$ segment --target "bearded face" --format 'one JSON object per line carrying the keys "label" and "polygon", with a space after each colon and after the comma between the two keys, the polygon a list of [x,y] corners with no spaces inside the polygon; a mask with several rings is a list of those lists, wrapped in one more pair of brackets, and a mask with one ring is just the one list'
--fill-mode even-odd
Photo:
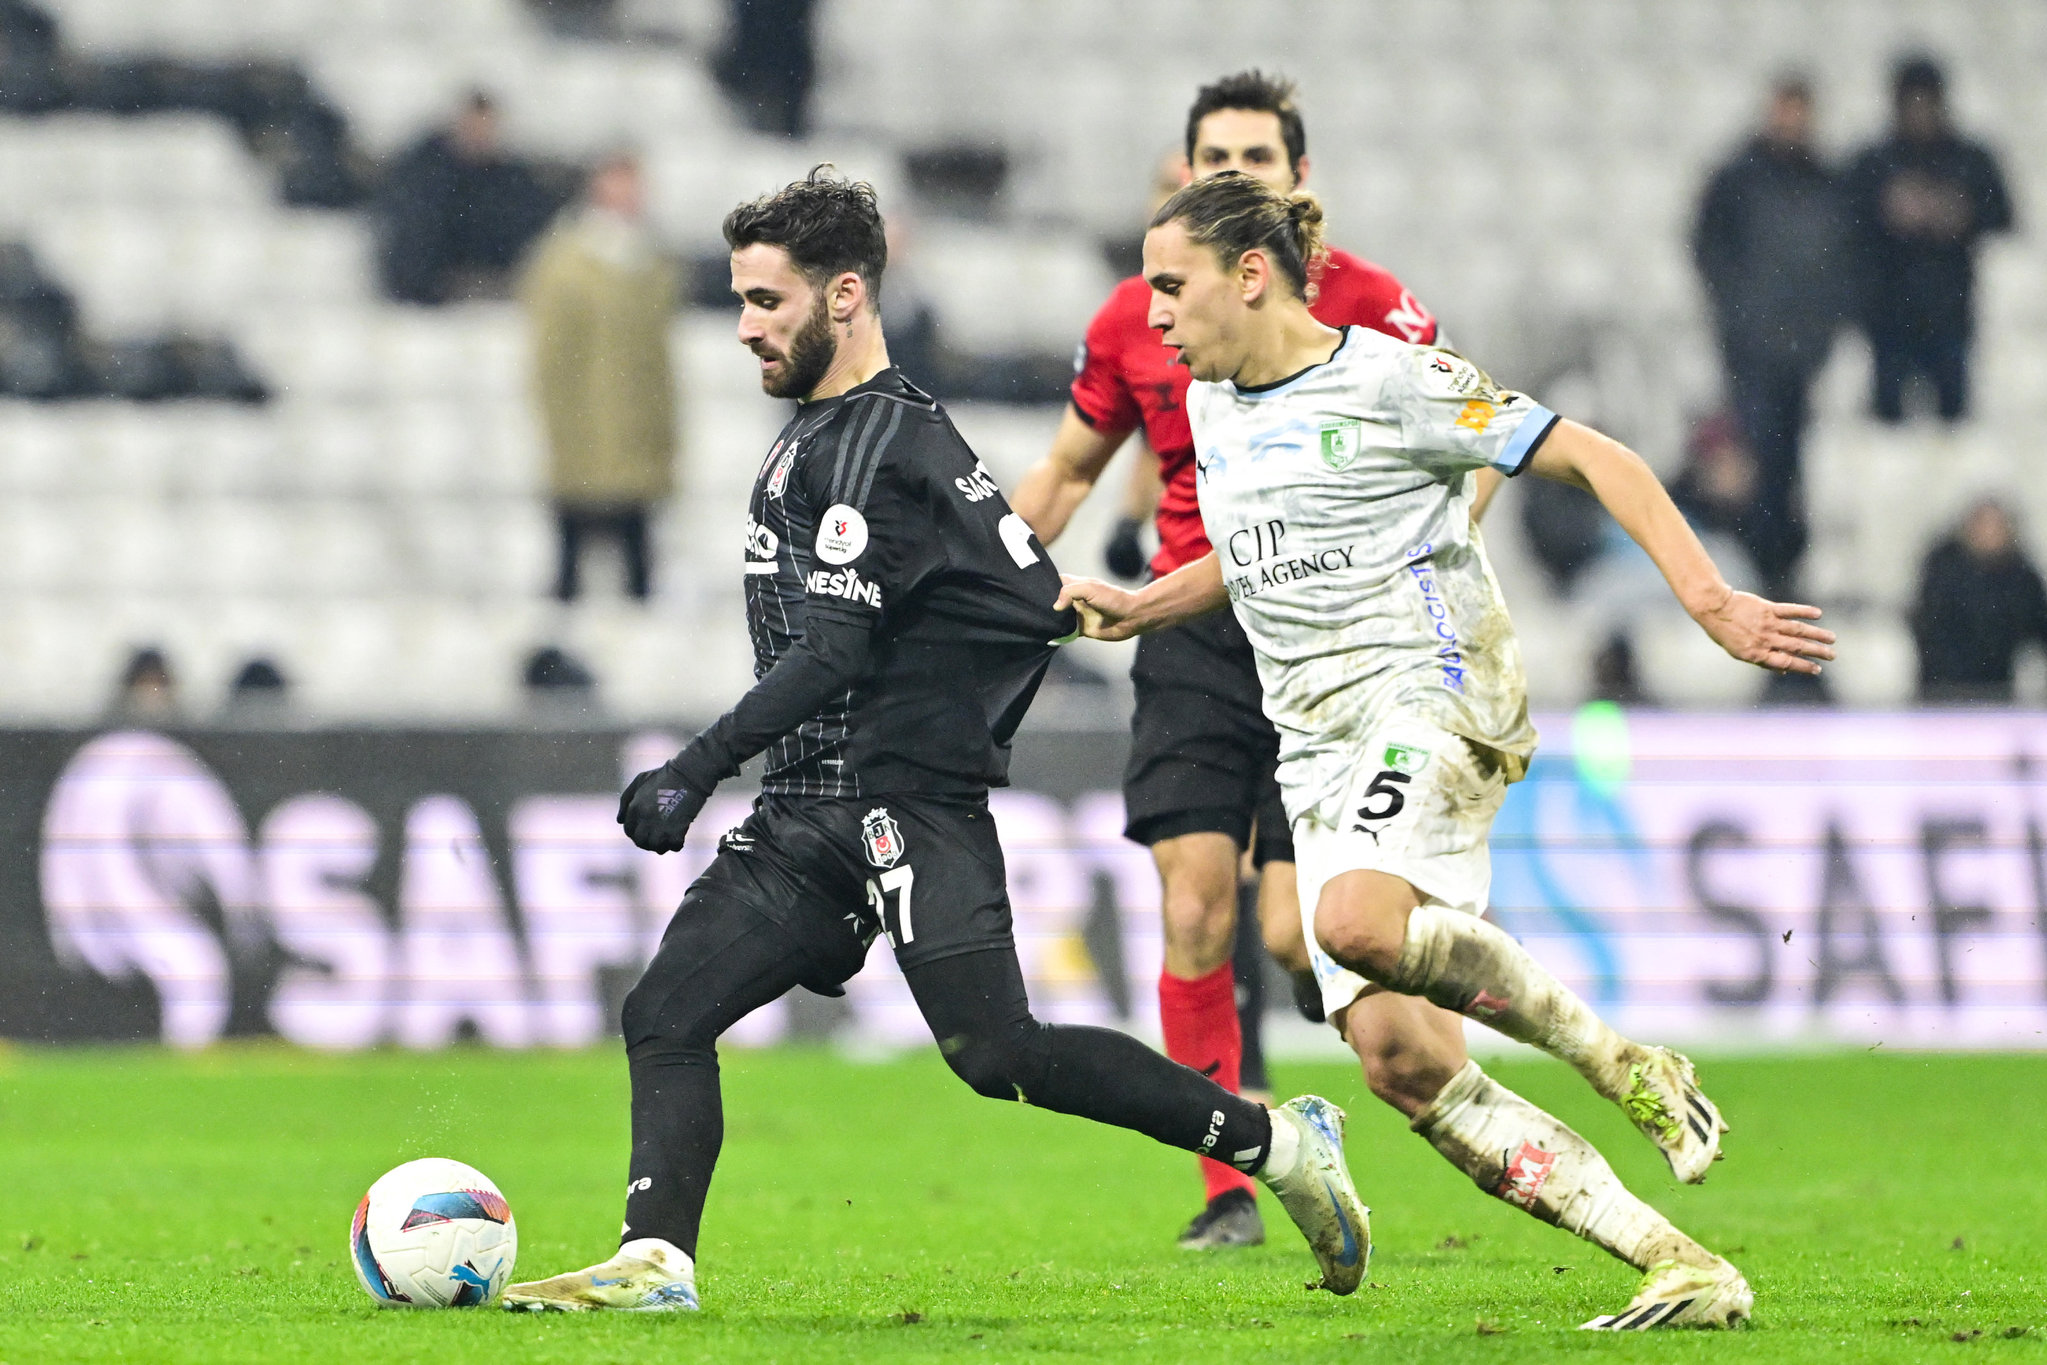
{"label": "bearded face", "polygon": [[840,339],[835,334],[829,309],[832,282],[810,279],[780,247],[754,243],[732,254],[732,287],[741,302],[737,339],[756,356],[761,387],[769,396],[804,400],[820,386],[836,360]]}
{"label": "bearded face", "polygon": [[809,316],[783,349],[777,349],[765,338],[751,348],[763,360],[762,387],[772,397],[802,399],[819,386],[836,357],[837,343],[832,331],[826,300],[820,292]]}

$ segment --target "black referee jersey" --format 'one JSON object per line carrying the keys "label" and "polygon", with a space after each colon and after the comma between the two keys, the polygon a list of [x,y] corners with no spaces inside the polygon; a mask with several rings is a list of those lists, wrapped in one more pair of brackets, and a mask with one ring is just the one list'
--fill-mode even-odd
{"label": "black referee jersey", "polygon": [[731,776],[753,754],[768,751],[763,791],[784,796],[856,797],[899,792],[975,795],[1006,782],[1010,741],[1044,675],[1055,642],[1075,632],[1074,613],[1052,608],[1062,583],[1046,553],[937,403],[890,368],[840,397],[804,404],[774,443],[757,477],[746,521],[745,597],[758,681],[737,706],[699,736],[677,761],[685,776],[707,785]]}

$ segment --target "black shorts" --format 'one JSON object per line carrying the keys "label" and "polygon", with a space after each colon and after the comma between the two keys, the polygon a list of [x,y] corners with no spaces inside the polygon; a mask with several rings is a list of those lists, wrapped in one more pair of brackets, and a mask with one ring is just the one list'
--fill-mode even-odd
{"label": "black shorts", "polygon": [[1140,638],[1131,675],[1136,699],[1130,759],[1125,771],[1126,837],[1148,846],[1186,833],[1219,832],[1252,851],[1255,864],[1294,860],[1292,841],[1275,774],[1279,736],[1264,713],[1253,648],[1232,611],[1224,610]]}
{"label": "black shorts", "polygon": [[745,903],[790,932],[809,960],[801,984],[823,994],[838,994],[843,983],[858,972],[875,937],[886,934],[905,968],[963,953],[992,948],[1014,949],[1003,855],[986,799],[911,794],[863,798],[762,796],[747,819],[721,839],[718,854],[690,891],[727,896]]}

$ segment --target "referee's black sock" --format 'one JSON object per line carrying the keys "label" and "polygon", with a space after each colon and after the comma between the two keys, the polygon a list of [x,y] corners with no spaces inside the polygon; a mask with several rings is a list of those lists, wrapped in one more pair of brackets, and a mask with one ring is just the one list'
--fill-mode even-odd
{"label": "referee's black sock", "polygon": [[909,984],[948,1064],[980,1095],[1010,1099],[1140,1132],[1160,1142],[1255,1172],[1272,1142],[1268,1111],[1120,1032],[1100,1027],[1044,1025],[1031,1016],[1014,950],[1006,947],[975,951],[903,969]]}

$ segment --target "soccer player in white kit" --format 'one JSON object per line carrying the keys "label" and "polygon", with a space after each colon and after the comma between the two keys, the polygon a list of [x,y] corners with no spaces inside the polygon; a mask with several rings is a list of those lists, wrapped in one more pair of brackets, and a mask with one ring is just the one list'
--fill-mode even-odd
{"label": "soccer player in white kit", "polygon": [[1772,669],[1813,673],[1834,653],[1814,607],[1772,603],[1728,587],[1648,467],[1627,448],[1496,384],[1462,357],[1355,328],[1325,328],[1307,311],[1308,264],[1320,247],[1321,210],[1309,195],[1284,196],[1247,176],[1226,174],[1190,184],[1159,209],[1143,246],[1153,325],[1189,368],[1201,514],[1214,552],[1135,592],[1091,580],[1069,580],[1061,601],[1080,605],[1091,635],[1120,640],[1231,604],[1255,646],[1266,709],[1281,734],[1280,779],[1295,838],[1304,926],[1330,1021],[1358,1048],[1370,1087],[1485,1191],[1598,1244],[1644,1273],[1632,1303],[1586,1327],[1726,1326],[1748,1316],[1753,1297],[1741,1274],[1625,1189],[1603,1157],[1566,1125],[1489,1079],[1468,1057],[1455,1011],[1566,1060],[1660,1147],[1681,1181],[1703,1180],[1726,1129],[1683,1056],[1620,1037],[1502,930],[1486,922],[1489,824],[1534,751],[1519,648],[1470,513],[1475,471],[1534,472],[1586,487],[1650,555],[1693,618],[1734,657]]}

